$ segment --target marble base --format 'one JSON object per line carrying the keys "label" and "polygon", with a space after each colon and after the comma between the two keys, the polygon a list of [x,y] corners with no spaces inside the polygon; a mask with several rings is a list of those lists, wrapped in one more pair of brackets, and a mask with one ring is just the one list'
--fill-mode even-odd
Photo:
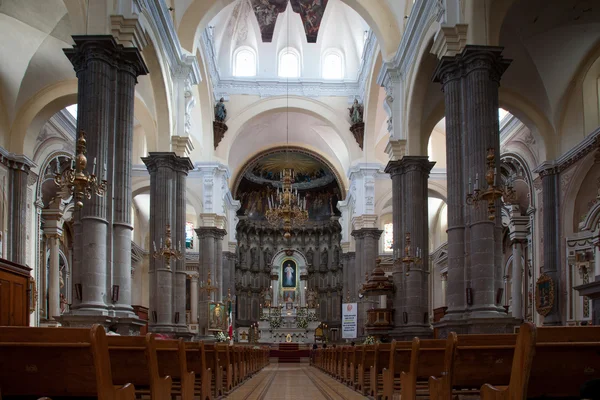
{"label": "marble base", "polygon": [[458,334],[487,334],[510,333],[514,333],[516,327],[521,325],[522,321],[511,317],[499,317],[495,318],[479,318],[457,319],[442,319],[440,322],[434,323],[434,327],[437,331],[437,338],[447,338],[449,332],[455,332]]}
{"label": "marble base", "polygon": [[140,319],[135,316],[127,318],[120,318],[102,315],[86,315],[64,314],[55,319],[64,327],[88,328],[95,324],[99,324],[104,326],[105,330],[108,330],[108,327],[112,325],[117,325],[117,333],[126,336],[139,335],[140,329],[146,325],[146,321]]}

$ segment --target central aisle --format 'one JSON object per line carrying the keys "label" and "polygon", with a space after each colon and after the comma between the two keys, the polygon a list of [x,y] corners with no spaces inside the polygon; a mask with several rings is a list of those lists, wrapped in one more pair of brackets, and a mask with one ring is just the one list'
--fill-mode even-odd
{"label": "central aisle", "polygon": [[334,400],[357,399],[364,399],[365,397],[307,364],[271,364],[251,379],[230,394],[226,399],[271,400],[296,399]]}

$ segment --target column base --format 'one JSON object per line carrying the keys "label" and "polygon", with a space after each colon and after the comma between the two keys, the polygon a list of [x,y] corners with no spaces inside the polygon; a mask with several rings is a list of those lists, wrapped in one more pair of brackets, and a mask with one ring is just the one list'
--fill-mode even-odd
{"label": "column base", "polygon": [[61,325],[65,327],[88,328],[95,324],[101,324],[107,331],[109,326],[113,325],[117,325],[117,333],[124,336],[139,335],[140,329],[146,325],[146,321],[140,319],[134,315],[131,317],[115,317],[104,315],[94,314],[96,315],[88,315],[68,313],[56,318],[57,321],[61,323]]}
{"label": "column base", "polygon": [[404,326],[397,327],[392,331],[390,332],[390,336],[396,340],[411,341],[414,337],[418,337],[422,339],[428,339],[433,338],[433,331],[430,326],[418,325],[412,325],[414,326],[406,325],[402,325]]}
{"label": "column base", "polygon": [[434,323],[437,338],[447,338],[449,332],[455,332],[458,334],[485,334],[508,333],[514,333],[514,328],[520,325],[521,321],[508,316],[500,317],[477,317],[469,316],[468,318],[458,319],[449,319],[443,318],[440,322]]}

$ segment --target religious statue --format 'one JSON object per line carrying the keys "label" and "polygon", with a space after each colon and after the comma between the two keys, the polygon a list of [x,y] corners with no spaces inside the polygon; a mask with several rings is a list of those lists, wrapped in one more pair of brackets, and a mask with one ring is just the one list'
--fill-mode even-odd
{"label": "religious statue", "polygon": [[67,304],[68,302],[64,294],[62,293],[60,293],[60,311],[62,315],[66,310]]}
{"label": "religious statue", "polygon": [[338,247],[335,247],[333,257],[333,265],[339,265],[340,257],[340,252]]}
{"label": "religious statue", "polygon": [[272,260],[272,251],[268,246],[264,251],[264,255],[265,265],[269,266]]}
{"label": "religious statue", "polygon": [[359,104],[357,99],[355,99],[353,105],[348,109],[352,125],[363,122],[363,105]]}
{"label": "religious statue", "polygon": [[313,290],[308,290],[307,293],[307,304],[308,308],[316,308],[316,301],[317,293]]}
{"label": "religious statue", "polygon": [[224,311],[222,305],[219,303],[211,303],[209,305],[210,311],[209,329],[216,330],[220,330],[224,329]]}
{"label": "religious statue", "polygon": [[227,111],[224,102],[224,98],[221,98],[217,104],[215,106],[215,120],[219,122],[224,122],[227,116]]}
{"label": "religious statue", "polygon": [[312,247],[307,251],[306,255],[307,261],[310,266],[313,263],[314,259],[314,253]]}
{"label": "religious statue", "polygon": [[322,252],[321,253],[321,260],[320,265],[323,266],[327,266],[328,262],[328,252],[327,248],[323,248]]}
{"label": "religious statue", "polygon": [[265,288],[262,293],[261,295],[263,307],[267,307],[265,308],[271,307],[272,298],[271,293],[271,289],[267,288]]}
{"label": "religious statue", "polygon": [[258,267],[259,261],[259,257],[258,252],[256,247],[252,247],[250,251],[251,255],[251,267]]}
{"label": "religious statue", "polygon": [[238,256],[239,263],[240,265],[244,265],[246,262],[246,255],[245,246],[243,245],[242,244],[239,248],[239,258]]}

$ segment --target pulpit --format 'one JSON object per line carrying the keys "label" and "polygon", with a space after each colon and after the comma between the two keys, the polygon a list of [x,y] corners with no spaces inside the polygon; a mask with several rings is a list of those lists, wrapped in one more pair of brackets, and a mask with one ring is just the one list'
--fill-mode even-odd
{"label": "pulpit", "polygon": [[35,288],[30,279],[30,268],[4,259],[0,259],[0,326],[29,326],[30,305],[35,305]]}

